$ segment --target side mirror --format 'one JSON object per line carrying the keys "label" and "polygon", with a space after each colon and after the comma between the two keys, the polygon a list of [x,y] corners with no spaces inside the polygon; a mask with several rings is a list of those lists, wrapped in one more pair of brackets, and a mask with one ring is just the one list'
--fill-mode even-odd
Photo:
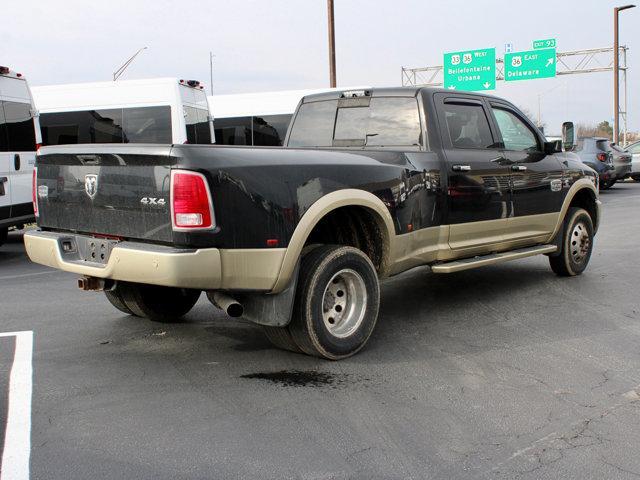
{"label": "side mirror", "polygon": [[574,126],[573,122],[564,122],[562,125],[562,143],[565,151],[570,151],[574,149],[575,145],[575,139]]}

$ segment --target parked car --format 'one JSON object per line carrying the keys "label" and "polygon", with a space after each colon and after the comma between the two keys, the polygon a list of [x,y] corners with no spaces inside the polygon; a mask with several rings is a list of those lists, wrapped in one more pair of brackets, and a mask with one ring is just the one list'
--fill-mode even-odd
{"label": "parked car", "polygon": [[627,150],[632,156],[631,178],[636,181],[640,183],[640,141],[630,144],[627,148]]}
{"label": "parked car", "polygon": [[[267,336],[277,347],[330,359],[340,359],[358,353],[373,332],[379,312],[380,279],[426,264],[434,274],[446,274],[541,254],[548,255],[551,268],[559,276],[581,275],[589,262],[600,218],[596,173],[570,152],[562,152],[561,142],[548,142],[530,120],[511,103],[496,97],[438,89],[408,87],[327,93],[304,97],[297,108],[283,148],[180,145],[74,145],[43,148],[37,162],[38,229],[25,234],[25,247],[32,261],[81,275],[79,286],[85,290],[104,290],[113,306],[125,313],[162,321],[178,320],[193,307],[202,291],[225,313],[263,325]],[[572,137],[573,125],[564,125],[565,137]]]}
{"label": "parked car", "polygon": [[10,228],[20,228],[24,225],[35,221],[32,198],[33,171],[37,147],[40,142],[40,134],[37,115],[28,84],[24,76],[4,66],[0,66],[0,246],[5,242]]}
{"label": "parked car", "polygon": [[609,147],[613,156],[613,161],[616,174],[616,181],[621,181],[630,177],[632,170],[632,155],[625,149],[614,143],[609,142]]}
{"label": "parked car", "polygon": [[631,172],[631,156],[608,139],[604,137],[583,137],[578,139],[577,145],[574,151],[580,157],[581,161],[598,172],[600,183],[600,189],[605,190],[614,185],[617,181],[628,177]]}

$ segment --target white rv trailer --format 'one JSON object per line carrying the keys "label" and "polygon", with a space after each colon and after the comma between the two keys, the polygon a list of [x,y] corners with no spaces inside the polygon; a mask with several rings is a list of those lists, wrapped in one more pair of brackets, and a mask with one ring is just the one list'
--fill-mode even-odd
{"label": "white rv trailer", "polygon": [[332,91],[357,90],[369,87],[350,87],[337,89],[328,88],[322,89],[296,90],[208,96],[209,106],[214,120],[216,144],[229,145],[282,146],[284,141],[291,118],[301,98],[307,95]]}
{"label": "white rv trailer", "polygon": [[52,145],[85,143],[183,143],[206,144],[213,143],[213,129],[205,91],[199,81],[170,78],[147,79],[71,84],[32,87],[35,104],[39,111],[43,145]]}
{"label": "white rv trailer", "polygon": [[0,245],[5,241],[9,227],[20,227],[35,220],[32,202],[32,181],[36,151],[41,141],[37,115],[28,84],[23,74],[12,71],[7,67],[0,66]]}

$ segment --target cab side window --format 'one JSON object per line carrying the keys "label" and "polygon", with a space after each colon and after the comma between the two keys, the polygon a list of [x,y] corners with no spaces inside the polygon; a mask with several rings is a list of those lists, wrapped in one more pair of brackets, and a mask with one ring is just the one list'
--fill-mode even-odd
{"label": "cab side window", "polygon": [[482,105],[457,103],[443,103],[443,109],[449,137],[453,148],[461,148],[482,149],[495,148],[495,143],[493,139],[486,114]]}
{"label": "cab side window", "polygon": [[536,151],[540,150],[537,137],[528,126],[523,121],[510,111],[500,108],[493,107],[492,109],[499,129],[502,136],[505,149],[515,151]]}

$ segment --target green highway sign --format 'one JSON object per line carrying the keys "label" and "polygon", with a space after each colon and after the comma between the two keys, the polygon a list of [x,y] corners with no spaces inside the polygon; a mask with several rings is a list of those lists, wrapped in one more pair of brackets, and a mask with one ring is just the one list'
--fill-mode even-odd
{"label": "green highway sign", "polygon": [[480,91],[487,90],[492,90],[496,88],[496,75],[495,48],[471,50],[447,53],[444,54],[444,87],[453,90]]}
{"label": "green highway sign", "polygon": [[556,76],[556,48],[550,48],[544,49],[516,52],[505,54],[504,59],[504,77],[505,81],[529,80],[531,79],[551,78]]}
{"label": "green highway sign", "polygon": [[537,40],[533,41],[533,49],[535,49],[556,48],[556,39],[546,39],[542,40]]}

